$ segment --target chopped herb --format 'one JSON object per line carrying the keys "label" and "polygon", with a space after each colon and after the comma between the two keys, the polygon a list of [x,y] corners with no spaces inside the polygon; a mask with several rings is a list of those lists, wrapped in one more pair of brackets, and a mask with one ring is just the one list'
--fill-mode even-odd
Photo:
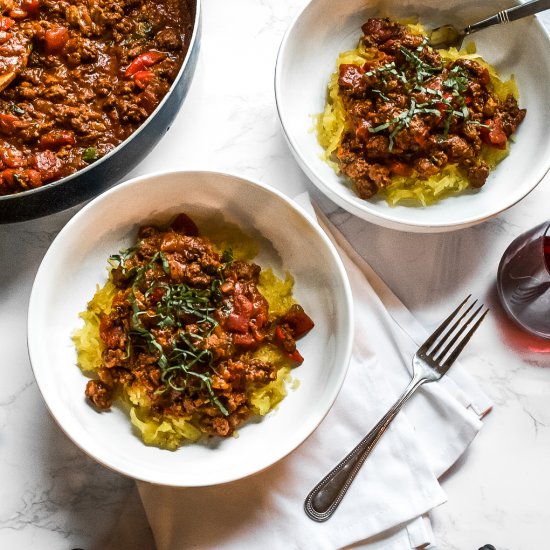
{"label": "chopped herb", "polygon": [[[476,120],[468,120],[467,123],[470,124],[478,126],[483,128],[490,129],[491,127],[490,125],[482,123]],[[510,136],[511,138],[514,136]]]}
{"label": "chopped herb", "polygon": [[226,264],[228,264],[233,261],[234,258],[232,249],[226,249],[222,254],[222,262]]}
{"label": "chopped herb", "polygon": [[138,35],[143,37],[147,37],[152,33],[153,29],[153,25],[147,20],[143,20],[145,21],[140,21],[137,25],[137,33]]}
{"label": "chopped herb", "polygon": [[389,102],[389,98],[380,91],[381,90],[375,89],[371,89],[372,92],[381,97],[384,101]]}
{"label": "chopped herb", "polygon": [[[370,88],[371,92],[385,102],[391,102],[388,93],[383,89],[388,86],[387,75],[394,77],[404,84],[410,93],[407,107],[389,120],[374,127],[369,127],[369,132],[378,133],[387,130],[389,134],[389,141],[388,150],[392,152],[395,137],[402,129],[409,126],[414,116],[423,114],[440,117],[444,114],[443,125],[443,137],[447,137],[454,117],[469,120],[470,112],[463,99],[463,94],[468,88],[468,79],[466,71],[459,65],[454,66],[447,74],[445,79],[441,84],[442,90],[430,88],[430,82],[444,71],[445,64],[431,65],[418,56],[427,45],[427,38],[413,51],[401,45],[400,50],[404,58],[404,64],[398,69],[394,61],[372,69],[364,74],[370,77],[378,75],[381,85],[377,88]],[[430,101],[417,104],[411,92],[420,92],[433,97]],[[451,96],[458,106],[455,110]]]}
{"label": "chopped herb", "polygon": [[25,114],[25,110],[20,107],[16,104],[15,103],[11,103],[10,105],[10,109],[13,114],[17,115],[21,115]]}
{"label": "chopped herb", "polygon": [[[219,288],[222,281],[222,272],[233,260],[232,250],[225,251],[222,256],[223,263],[209,288],[198,289],[183,283],[173,284],[157,279],[142,293],[139,287],[150,278],[150,273],[161,269],[165,275],[170,275],[170,266],[165,254],[159,251],[154,254],[147,264],[137,269],[132,266],[132,259],[136,253],[136,249],[132,248],[110,257],[110,264],[116,269],[131,283],[128,299],[132,308],[130,333],[131,338],[127,350],[128,356],[143,347],[154,356],[161,371],[161,380],[166,386],[165,390],[184,391],[196,383],[206,390],[213,404],[225,415],[229,414],[212,389],[211,376],[215,371],[214,358],[211,351],[200,347],[200,343],[211,335],[218,323],[213,315],[218,305],[224,300]],[[162,345],[155,336],[155,329],[161,330],[169,327],[176,330],[169,345]],[[154,292],[160,292],[161,296],[152,307],[147,306],[146,301]],[[184,329],[192,323],[194,327],[193,332],[189,332]]]}
{"label": "chopped herb", "polygon": [[94,161],[98,158],[98,153],[95,147],[90,147],[85,149],[82,155],[82,158],[85,162],[90,163]]}

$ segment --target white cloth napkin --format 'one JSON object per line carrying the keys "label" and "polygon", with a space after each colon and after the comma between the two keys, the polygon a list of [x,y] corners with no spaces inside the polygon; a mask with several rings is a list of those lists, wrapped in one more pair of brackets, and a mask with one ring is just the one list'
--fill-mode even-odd
{"label": "white cloth napkin", "polygon": [[[303,511],[304,498],[315,484],[353,447],[390,407],[409,381],[411,357],[428,334],[329,221],[319,214],[318,219],[337,247],[350,278],[355,308],[355,337],[352,358],[347,377],[333,408],[313,435],[292,454],[266,471],[234,483],[204,488],[175,489],[138,482],[139,492],[159,550],[216,549],[232,550],[253,549],[294,549],[334,550],[350,546],[372,550],[403,550],[422,547],[434,542],[427,513],[445,500],[445,495],[437,480],[466,449],[482,425],[480,418],[491,409],[491,403],[464,369],[457,363],[441,382],[423,386],[399,414],[365,463],[333,517],[325,523],[315,523]],[[305,207],[311,209],[308,196],[297,199]]]}

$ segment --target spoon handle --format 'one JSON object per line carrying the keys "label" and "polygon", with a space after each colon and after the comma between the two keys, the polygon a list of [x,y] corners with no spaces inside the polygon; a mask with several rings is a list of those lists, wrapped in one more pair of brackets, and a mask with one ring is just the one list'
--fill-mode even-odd
{"label": "spoon handle", "polygon": [[468,26],[465,30],[466,35],[497,24],[514,21],[540,12],[550,8],[550,0],[532,0],[532,1],[501,11],[490,17],[481,21]]}

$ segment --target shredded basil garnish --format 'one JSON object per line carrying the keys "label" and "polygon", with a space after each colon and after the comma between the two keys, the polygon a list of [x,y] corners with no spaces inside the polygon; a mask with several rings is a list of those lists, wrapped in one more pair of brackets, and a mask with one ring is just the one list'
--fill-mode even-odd
{"label": "shredded basil garnish", "polygon": [[[161,380],[165,385],[164,391],[172,390],[182,392],[192,389],[197,384],[207,392],[211,401],[226,417],[229,413],[212,389],[212,375],[216,372],[213,354],[210,350],[201,347],[201,343],[210,336],[218,323],[214,316],[216,309],[224,306],[224,299],[220,289],[223,279],[223,271],[234,260],[231,250],[223,252],[221,265],[208,288],[198,289],[183,283],[169,283],[163,275],[170,276],[170,266],[164,252],[156,252],[146,264],[138,268],[134,267],[131,260],[137,252],[137,248],[132,248],[110,257],[110,263],[130,285],[128,297],[132,310],[130,321],[129,342],[126,352],[128,357],[144,348],[155,358],[161,373]],[[168,345],[162,345],[155,336],[155,332],[170,328],[170,341]],[[154,291],[162,294],[153,307],[148,307],[144,302]],[[192,324],[192,332],[186,329]]]}
{"label": "shredded basil garnish", "polygon": [[[387,103],[392,101],[391,92],[385,90],[391,78],[399,80],[404,86],[409,95],[408,106],[390,119],[380,124],[368,128],[370,133],[377,133],[387,131],[389,135],[389,152],[393,150],[395,136],[404,128],[408,128],[414,116],[422,114],[428,114],[442,117],[443,125],[443,137],[447,138],[454,117],[470,122],[470,112],[464,101],[463,94],[468,88],[468,74],[460,65],[455,65],[447,74],[445,79],[441,83],[441,90],[430,87],[430,81],[442,73],[445,68],[443,63],[432,65],[422,59],[420,55],[428,43],[426,36],[420,45],[413,51],[406,47],[400,45],[400,52],[404,59],[399,69],[393,61],[366,71],[364,76],[371,77],[376,76],[380,81],[380,86],[369,90],[381,100]],[[417,105],[415,98],[410,95],[414,92],[421,92],[433,97],[428,101]]]}

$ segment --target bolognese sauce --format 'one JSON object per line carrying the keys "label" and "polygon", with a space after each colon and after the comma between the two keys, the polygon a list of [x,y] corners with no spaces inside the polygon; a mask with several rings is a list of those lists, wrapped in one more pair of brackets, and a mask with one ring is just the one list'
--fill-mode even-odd
{"label": "bolognese sauce", "polygon": [[[85,395],[99,410],[107,410],[118,397],[132,402],[135,426],[169,424],[170,431],[181,422],[198,433],[228,437],[255,412],[254,398],[258,391],[277,381],[281,370],[299,366],[304,361],[295,342],[313,329],[314,323],[299,304],[292,299],[280,313],[273,311],[262,290],[260,265],[233,257],[231,250],[219,252],[209,239],[200,235],[196,224],[186,214],[179,214],[167,229],[152,225],[141,227],[134,247],[112,257],[109,284],[112,289],[108,304],[99,310],[97,316],[83,314],[84,318],[98,325],[94,342],[98,340],[102,351],[97,364],[88,365],[98,376],[87,383]],[[75,340],[79,353],[86,348],[89,338],[86,324]],[[176,433],[169,444],[179,440]],[[272,408],[271,403],[262,414]]]}
{"label": "bolognese sauce", "polygon": [[7,195],[38,187],[69,175],[89,165],[109,152],[136,130],[154,110],[168,91],[177,74],[185,56],[192,35],[194,14],[184,0],[24,0],[0,0],[0,195]]}
{"label": "bolognese sauce", "polygon": [[[513,92],[501,97],[495,91],[492,68],[477,55],[442,51],[430,47],[428,37],[416,28],[383,18],[372,18],[362,26],[363,33],[356,51],[350,52],[352,61],[341,62],[329,88],[330,94],[325,113],[320,116],[319,134],[321,143],[336,162],[339,172],[347,177],[360,198],[367,199],[387,190],[398,177],[411,182],[433,178],[452,166],[469,187],[478,188],[484,185],[492,167],[484,157],[486,149],[496,151],[485,156],[501,159],[510,139],[526,115],[526,109],[520,109]],[[337,127],[340,139],[335,139],[333,126]]]}

